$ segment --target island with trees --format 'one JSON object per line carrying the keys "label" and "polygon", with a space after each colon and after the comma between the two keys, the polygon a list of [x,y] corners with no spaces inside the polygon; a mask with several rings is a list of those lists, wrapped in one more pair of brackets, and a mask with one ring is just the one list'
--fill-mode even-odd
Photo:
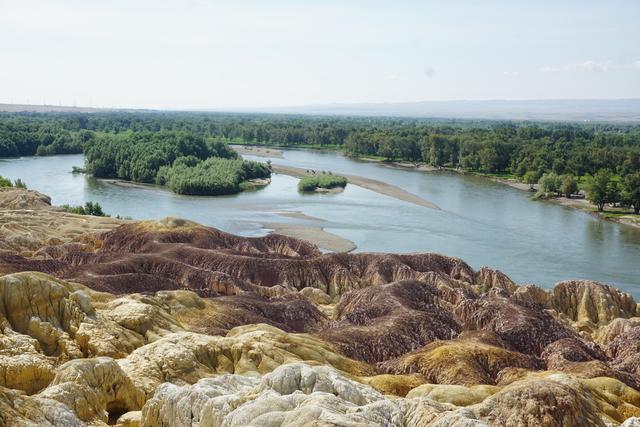
{"label": "island with trees", "polygon": [[250,186],[249,181],[256,179],[269,179],[271,172],[269,165],[253,161],[243,160],[223,142],[206,140],[203,136],[185,132],[162,131],[154,132],[127,132],[115,135],[108,134],[99,136],[85,148],[86,162],[86,171],[98,178],[114,178],[144,183],[154,183],[166,186],[176,193],[191,195],[220,195],[235,194]]}
{"label": "island with trees", "polygon": [[302,177],[297,185],[300,192],[318,192],[341,191],[347,186],[347,178],[342,176],[336,175],[329,173],[322,173],[318,174],[313,174]]}

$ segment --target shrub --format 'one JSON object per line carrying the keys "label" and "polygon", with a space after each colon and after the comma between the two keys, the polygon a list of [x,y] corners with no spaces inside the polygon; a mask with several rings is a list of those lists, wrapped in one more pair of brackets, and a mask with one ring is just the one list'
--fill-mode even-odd
{"label": "shrub", "polygon": [[537,172],[533,171],[527,171],[524,175],[523,179],[525,183],[526,183],[530,185],[530,191],[534,191],[534,184],[538,183],[540,176]]}
{"label": "shrub", "polygon": [[0,177],[0,188],[3,187],[11,187],[13,186],[12,182],[8,179],[1,176]]}
{"label": "shrub", "polygon": [[102,216],[100,217],[109,216],[104,213],[100,204],[96,202],[86,202],[84,206],[80,205],[76,206],[71,206],[67,204],[61,206],[62,209],[67,212],[82,215]]}
{"label": "shrub", "polygon": [[27,186],[25,182],[18,178],[14,182],[14,187],[17,188],[27,189]]}
{"label": "shrub", "polygon": [[271,174],[271,168],[266,164],[254,161],[234,160],[212,157],[206,160],[195,162],[189,159],[183,158],[176,159],[172,166],[164,166],[159,169],[156,179],[156,184],[165,185],[178,194],[197,195],[221,195],[234,194],[243,190],[242,183],[248,180],[258,178],[268,178]]}
{"label": "shrub", "polygon": [[344,188],[347,184],[347,180],[345,177],[336,175],[328,174],[323,174],[321,175],[311,175],[302,177],[299,182],[298,187],[299,191],[303,191],[307,192],[316,190],[318,188],[330,189],[333,188],[340,187]]}
{"label": "shrub", "polygon": [[577,194],[579,190],[577,182],[572,175],[565,175],[561,177],[561,182],[559,192],[563,194],[567,197],[569,197],[573,194]]}
{"label": "shrub", "polygon": [[548,193],[557,193],[559,189],[560,185],[560,180],[557,174],[553,172],[543,174],[539,181],[540,191]]}

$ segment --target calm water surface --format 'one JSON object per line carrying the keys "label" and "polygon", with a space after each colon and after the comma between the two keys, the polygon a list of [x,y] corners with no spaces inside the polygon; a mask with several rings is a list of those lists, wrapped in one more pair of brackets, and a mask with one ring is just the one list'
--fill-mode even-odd
{"label": "calm water surface", "polygon": [[[264,189],[226,197],[200,197],[180,196],[156,187],[140,188],[123,186],[70,173],[72,167],[84,164],[82,155],[22,158],[0,161],[0,174],[13,179],[22,178],[31,188],[50,195],[54,204],[79,204],[89,201],[98,201],[106,212],[139,219],[178,216],[246,236],[262,235],[268,232],[261,224],[281,222],[321,226],[356,243],[359,251],[407,252],[432,251],[460,257],[476,269],[485,264],[502,270],[518,283],[535,283],[547,288],[562,279],[585,278],[614,284],[640,297],[640,230],[595,218],[585,213],[545,202],[531,202],[527,193],[479,178],[443,173],[428,173],[390,168],[380,164],[355,161],[333,153],[301,150],[285,150],[283,159],[272,158],[272,163],[370,177],[397,185],[439,205],[443,211],[436,211],[404,202],[351,185],[342,193],[333,195],[302,195],[297,192],[297,179],[282,175],[274,175],[271,184]],[[311,221],[285,217],[277,213],[283,211],[298,211],[325,221]]]}

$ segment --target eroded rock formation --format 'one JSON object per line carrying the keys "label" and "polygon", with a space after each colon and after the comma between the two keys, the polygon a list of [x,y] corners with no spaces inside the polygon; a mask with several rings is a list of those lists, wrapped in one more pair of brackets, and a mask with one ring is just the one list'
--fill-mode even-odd
{"label": "eroded rock formation", "polygon": [[[311,244],[287,237],[243,238],[174,218],[159,221],[99,224],[88,218],[88,226],[66,231],[51,227],[52,239],[41,225],[30,225],[34,238],[23,240],[14,227],[9,238],[0,235],[0,299],[0,425],[82,426],[87,425],[150,426],[339,425],[432,426],[573,426],[636,425],[640,413],[640,318],[634,298],[609,286],[589,281],[565,281],[547,291],[534,285],[518,286],[503,273],[485,267],[476,272],[461,260],[436,254],[322,254]],[[31,195],[18,197],[10,210],[0,210],[0,217],[18,223],[17,209],[26,209],[25,225],[41,212],[66,224],[78,220],[49,208],[46,200]]]}

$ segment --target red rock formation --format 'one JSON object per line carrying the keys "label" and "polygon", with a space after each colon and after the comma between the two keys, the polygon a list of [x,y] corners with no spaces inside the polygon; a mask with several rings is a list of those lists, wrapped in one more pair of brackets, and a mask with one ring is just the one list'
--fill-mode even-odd
{"label": "red rock formation", "polygon": [[198,314],[198,317],[188,322],[191,329],[212,335],[224,335],[231,329],[237,326],[252,324],[266,323],[288,332],[311,332],[319,330],[328,320],[324,314],[313,304],[303,297],[293,294],[269,298],[247,293],[241,295],[225,296],[209,299],[207,309]]}
{"label": "red rock formation", "polygon": [[628,372],[640,377],[640,327],[635,327],[618,335],[607,347],[607,354],[611,359],[611,365],[616,368],[623,371]]}
{"label": "red rock formation", "polygon": [[349,290],[401,280],[425,280],[430,272],[437,272],[449,277],[473,283],[474,272],[467,264],[458,259],[437,254],[417,254],[403,255],[358,253],[320,255],[315,246],[297,239],[276,235],[259,238],[244,238],[188,223],[166,227],[166,221],[160,224],[154,223],[127,224],[104,234],[101,246],[95,253],[89,253],[78,250],[77,246],[69,245],[53,249],[43,248],[39,253],[56,259],[62,265],[54,265],[48,260],[27,260],[19,257],[0,259],[0,267],[12,271],[24,271],[27,264],[29,269],[43,271],[85,284],[95,289],[116,293],[136,292],[169,289],[192,289],[204,296],[236,294],[241,291],[250,291],[264,295],[276,295],[313,286],[332,296],[338,296]]}
{"label": "red rock formation", "polygon": [[468,299],[463,301],[455,307],[454,314],[464,330],[481,330],[490,331],[496,334],[512,348],[523,353],[539,356],[548,345],[562,338],[576,338],[578,334],[554,318],[550,313],[533,304],[517,303],[509,297],[505,291],[499,291],[495,289],[477,299]]}
{"label": "red rock formation", "polygon": [[337,321],[332,323],[320,333],[321,337],[337,345],[347,356],[372,363],[397,357],[437,339],[449,339],[455,337],[461,329],[449,310],[443,297],[444,292],[429,283],[413,281],[402,281],[348,292],[340,300],[336,308]]}

